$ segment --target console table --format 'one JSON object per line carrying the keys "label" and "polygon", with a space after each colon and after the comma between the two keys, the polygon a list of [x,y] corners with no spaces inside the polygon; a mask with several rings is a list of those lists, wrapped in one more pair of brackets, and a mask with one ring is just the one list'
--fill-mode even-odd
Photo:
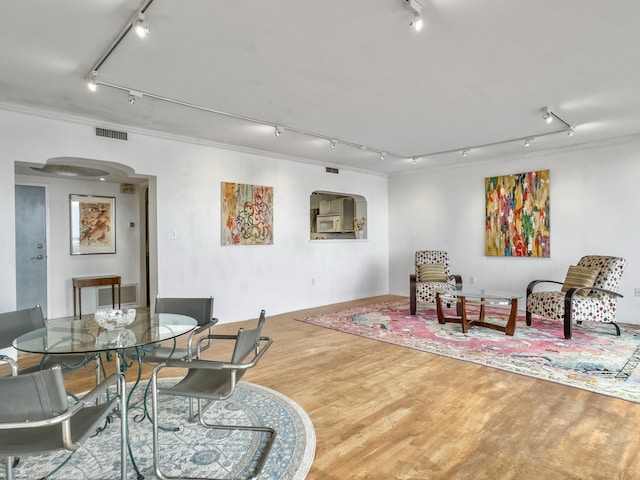
{"label": "console table", "polygon": [[118,294],[119,302],[118,307],[121,308],[121,276],[117,275],[106,275],[106,276],[72,277],[74,308],[73,314],[76,318],[76,290],[77,292],[79,318],[82,318],[82,306],[81,291],[83,287],[111,285],[112,289],[112,307],[115,308],[115,286],[118,285]]}

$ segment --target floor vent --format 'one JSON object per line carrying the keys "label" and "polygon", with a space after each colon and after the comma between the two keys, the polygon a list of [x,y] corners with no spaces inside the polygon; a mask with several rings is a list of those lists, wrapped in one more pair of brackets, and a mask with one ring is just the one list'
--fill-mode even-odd
{"label": "floor vent", "polygon": [[118,131],[97,127],[96,128],[96,136],[106,137],[109,138],[121,140],[128,140],[128,136],[127,132]]}
{"label": "floor vent", "polygon": [[[137,284],[131,284],[127,285],[121,285],[121,291],[122,297],[121,306],[136,306],[138,303]],[[96,298],[97,308],[112,307],[112,291],[111,286],[106,286],[96,288]],[[116,285],[115,290],[115,305],[118,306],[118,289]]]}

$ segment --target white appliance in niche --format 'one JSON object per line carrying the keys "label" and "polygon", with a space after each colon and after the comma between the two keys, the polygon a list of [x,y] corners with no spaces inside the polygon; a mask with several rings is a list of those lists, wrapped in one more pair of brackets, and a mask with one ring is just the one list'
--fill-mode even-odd
{"label": "white appliance in niche", "polygon": [[353,198],[349,197],[341,197],[331,200],[326,200],[320,201],[319,208],[319,213],[316,218],[316,231],[320,233],[345,232],[354,232],[353,224],[355,207],[355,202]]}

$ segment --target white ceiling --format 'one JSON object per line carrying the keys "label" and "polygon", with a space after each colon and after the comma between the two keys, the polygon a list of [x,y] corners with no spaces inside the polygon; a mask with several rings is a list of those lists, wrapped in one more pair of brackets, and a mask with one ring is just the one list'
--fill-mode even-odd
{"label": "white ceiling", "polygon": [[[425,166],[460,163],[619,138],[640,133],[640,27],[640,3],[636,0],[423,0],[425,28],[417,33],[408,27],[413,15],[403,0],[153,0],[145,14],[152,33],[143,41],[130,31],[100,67],[98,81],[119,86],[126,90],[101,85],[95,94],[86,89],[85,77],[142,5],[142,0],[24,0],[3,2],[0,25],[0,101],[89,119],[98,126],[120,125],[256,149],[310,161],[391,174]],[[167,102],[146,95],[130,105],[128,89],[282,126],[283,134],[276,138],[272,127]],[[576,128],[572,139],[564,133],[541,136],[562,128],[557,121],[548,126],[542,119],[542,108],[547,106]],[[463,148],[495,143],[500,145],[473,149],[462,159]],[[526,151],[521,144],[524,137],[537,137]],[[388,153],[385,160],[358,145]],[[324,139],[292,132],[287,127],[317,134]],[[335,149],[329,148],[329,138],[339,139]],[[412,167],[410,157],[419,157]],[[448,150],[449,154],[427,155]]]}

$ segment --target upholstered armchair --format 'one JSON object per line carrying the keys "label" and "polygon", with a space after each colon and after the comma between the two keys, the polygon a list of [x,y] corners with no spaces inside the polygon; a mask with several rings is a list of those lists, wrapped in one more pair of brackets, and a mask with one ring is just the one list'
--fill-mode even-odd
{"label": "upholstered armchair", "polygon": [[410,311],[412,315],[416,315],[417,303],[435,303],[436,299],[436,293],[442,293],[453,292],[456,290],[462,290],[462,279],[460,275],[450,274],[450,269],[448,253],[444,251],[427,250],[415,252],[415,273],[410,275]]}
{"label": "upholstered armchair", "polygon": [[[549,280],[535,280],[529,283],[527,288],[526,309],[526,324],[531,326],[533,314],[552,319],[564,320],[564,335],[566,339],[570,339],[572,335],[572,325],[574,321],[579,324],[585,321],[592,321],[612,324],[616,330],[616,334],[620,336],[620,330],[615,322],[617,297],[623,297],[617,291],[626,263],[625,258],[605,256],[583,256],[576,266],[570,266],[564,282]],[[558,291],[533,291],[540,283],[549,283],[562,285],[562,289]]]}

